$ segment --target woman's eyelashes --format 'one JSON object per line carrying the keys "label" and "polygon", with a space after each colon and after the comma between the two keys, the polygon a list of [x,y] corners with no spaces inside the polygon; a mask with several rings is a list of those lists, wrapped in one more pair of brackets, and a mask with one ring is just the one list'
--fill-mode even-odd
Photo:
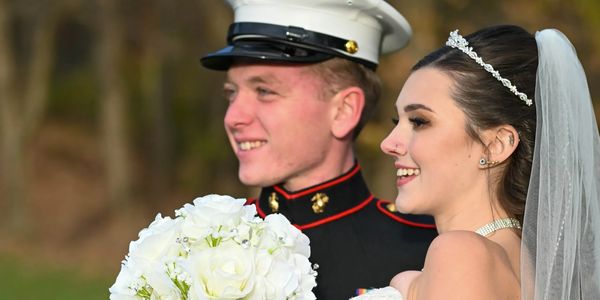
{"label": "woman's eyelashes", "polygon": [[[430,123],[430,121],[422,117],[409,117],[408,120],[414,129],[419,129],[424,127]],[[397,116],[396,118],[392,118],[391,120],[394,125],[399,125],[397,124],[401,121],[400,120]]]}
{"label": "woman's eyelashes", "polygon": [[409,117],[409,121],[412,125],[414,129],[420,129],[426,126],[430,123],[430,121],[424,118],[420,117]]}

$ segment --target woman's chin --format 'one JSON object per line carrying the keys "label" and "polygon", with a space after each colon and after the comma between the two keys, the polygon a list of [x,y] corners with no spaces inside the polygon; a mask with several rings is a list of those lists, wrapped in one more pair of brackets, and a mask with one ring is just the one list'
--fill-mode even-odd
{"label": "woman's chin", "polygon": [[395,201],[395,205],[398,212],[406,214],[422,214],[416,206],[412,203],[406,199],[402,199],[398,198]]}

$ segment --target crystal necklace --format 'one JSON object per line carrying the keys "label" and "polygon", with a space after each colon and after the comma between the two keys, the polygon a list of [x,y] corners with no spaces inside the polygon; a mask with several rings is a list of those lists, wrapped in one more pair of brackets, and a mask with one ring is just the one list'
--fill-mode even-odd
{"label": "crystal necklace", "polygon": [[482,236],[487,236],[496,231],[502,229],[508,228],[512,228],[521,229],[521,227],[520,223],[517,219],[513,218],[504,218],[502,219],[498,219],[483,226],[476,230],[475,232],[481,235]]}

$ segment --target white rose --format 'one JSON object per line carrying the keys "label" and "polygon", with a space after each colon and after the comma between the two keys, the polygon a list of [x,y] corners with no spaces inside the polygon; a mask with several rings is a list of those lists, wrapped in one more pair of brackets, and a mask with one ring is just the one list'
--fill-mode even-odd
{"label": "white rose", "polygon": [[[280,214],[270,214],[264,219],[267,230],[276,236],[276,240],[280,243],[281,246],[288,248],[292,251],[303,255],[310,258],[310,249],[308,237],[297,228],[291,224],[287,218]],[[264,242],[269,242],[269,239]]]}
{"label": "white rose", "polygon": [[292,299],[301,300],[312,300],[317,299],[312,291],[316,285],[316,272],[312,270],[311,264],[307,257],[299,254],[294,254],[293,257],[294,266],[294,271],[298,275],[299,279],[299,286],[295,292],[297,295]]}
{"label": "white rose", "polygon": [[295,267],[292,262],[288,259],[289,255],[287,252],[285,256],[274,256],[274,262],[266,277],[267,282],[271,285],[276,286],[281,294],[277,296],[284,297],[280,299],[286,299],[294,293],[298,289],[300,282],[300,277],[294,268]]}
{"label": "white rose", "polygon": [[244,206],[246,201],[243,199],[236,199],[229,196],[211,195],[197,198],[190,204],[185,204],[183,208],[177,210],[177,214],[190,219],[193,223],[212,228],[226,227],[225,230],[236,226],[244,219],[251,219],[257,213],[254,205]]}
{"label": "white rose", "polygon": [[114,284],[109,288],[110,296],[110,300],[137,300],[136,293],[132,287],[137,286],[141,286],[145,285],[145,281],[141,279],[141,271],[135,269],[130,267],[126,262],[124,262]]}
{"label": "white rose", "polygon": [[[153,298],[157,297],[161,299],[179,299],[179,293],[168,274],[166,265],[174,260],[183,250],[182,244],[176,242],[180,234],[180,226],[181,220],[167,217],[163,218],[158,214],[153,222],[139,233],[139,239],[130,243],[130,251],[126,263],[127,268],[134,269],[139,274],[136,274],[137,278],[144,277],[144,283],[148,285]],[[140,284],[135,283],[137,287]]]}
{"label": "white rose", "polygon": [[246,297],[245,296],[244,300],[257,300],[274,299],[278,299],[277,295],[278,291],[277,292],[278,287],[273,285],[268,281],[266,277],[270,270],[273,262],[272,256],[268,252],[259,250],[259,253],[256,254],[255,261],[255,283],[253,291]]}
{"label": "white rose", "polygon": [[180,232],[180,219],[172,219],[169,217],[162,218],[159,213],[148,228],[143,229],[139,234],[139,239],[130,243],[129,250],[129,256],[132,257],[136,256],[150,260],[154,260],[160,257],[169,256],[175,256],[181,249],[181,245],[175,242],[179,236]]}
{"label": "white rose", "polygon": [[180,294],[177,288],[167,275],[164,265],[156,262],[132,258],[123,264],[115,283],[109,290],[111,294],[110,299],[112,300],[141,299],[136,296],[137,291],[145,288],[147,292],[151,294],[151,299],[176,300],[180,298]]}
{"label": "white rose", "polygon": [[250,293],[254,287],[254,253],[255,249],[252,247],[243,247],[231,240],[221,243],[217,248],[207,248],[202,251],[192,252],[182,264],[182,268],[188,273],[192,286],[189,292],[189,300],[212,299],[239,299],[244,297]]}
{"label": "white rose", "polygon": [[139,257],[130,257],[129,262],[130,266],[142,271],[145,281],[152,289],[152,299],[179,299],[179,291],[168,274],[167,267],[170,258],[166,257],[161,259],[151,260]]}
{"label": "white rose", "polygon": [[255,287],[251,294],[244,298],[246,300],[260,300],[264,299],[275,300],[285,300],[289,296],[297,289],[299,281],[295,273],[294,272],[293,265],[288,262],[281,260],[277,260],[266,250],[259,250],[256,256],[256,260]]}
{"label": "white rose", "polygon": [[201,251],[206,248],[218,246],[221,241],[226,241],[233,238],[238,244],[246,240],[249,244],[254,245],[258,244],[259,236],[255,233],[263,226],[262,219],[256,217],[255,205],[244,206],[245,200],[218,196],[210,197],[206,196],[195,200],[196,205],[187,205],[176,212],[182,217],[178,218],[182,220],[181,231],[182,236],[193,237],[193,243],[190,244],[192,251]]}
{"label": "white rose", "polygon": [[[267,299],[315,299],[312,289],[316,286],[315,276],[308,259],[305,255],[309,254],[304,246],[308,247],[308,238],[293,226],[282,216],[278,215],[265,220],[266,224],[256,258],[256,288],[246,299],[250,300]],[[295,253],[295,248],[300,249],[302,253]]]}

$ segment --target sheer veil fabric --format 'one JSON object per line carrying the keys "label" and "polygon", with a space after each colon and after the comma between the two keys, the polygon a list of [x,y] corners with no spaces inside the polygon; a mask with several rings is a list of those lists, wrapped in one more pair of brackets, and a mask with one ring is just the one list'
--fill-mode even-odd
{"label": "sheer veil fabric", "polygon": [[537,119],[536,140],[532,171],[526,204],[523,228],[521,262],[522,299],[600,299],[600,138],[585,74],[574,48],[567,38],[559,30],[548,29],[535,33],[539,59],[535,96]]}

